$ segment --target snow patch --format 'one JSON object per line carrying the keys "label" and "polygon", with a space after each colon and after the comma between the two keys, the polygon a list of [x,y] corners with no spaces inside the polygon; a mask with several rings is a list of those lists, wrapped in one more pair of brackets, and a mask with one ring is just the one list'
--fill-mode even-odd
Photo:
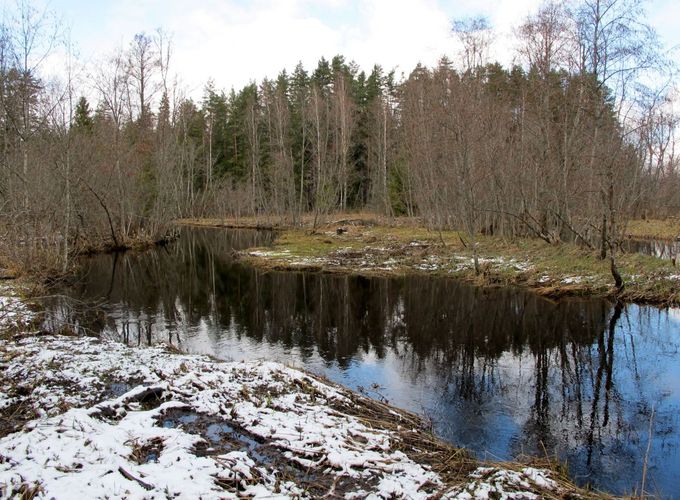
{"label": "snow patch", "polygon": [[258,257],[274,258],[281,257],[285,257],[290,256],[290,251],[286,249],[277,251],[265,250],[259,250],[249,251],[248,254],[249,256]]}
{"label": "snow patch", "polygon": [[[353,498],[482,498],[496,495],[505,498],[537,498],[536,491],[561,493],[548,471],[526,467],[518,471],[495,467],[477,468],[461,486],[446,486],[438,474],[404,454],[399,436],[378,425],[367,425],[349,411],[355,406],[352,392],[323,382],[300,371],[274,362],[218,362],[204,356],[174,354],[160,347],[131,348],[119,343],[88,338],[28,337],[15,341],[0,341],[0,356],[4,370],[0,374],[0,403],[21,403],[39,415],[19,430],[0,439],[0,498],[12,497],[22,489],[35,492],[37,498],[116,498],[236,498],[244,495],[259,498],[307,498],[317,495],[282,473],[280,463],[297,468],[299,476],[313,471],[315,483],[326,477],[323,494]],[[217,449],[211,446],[209,434],[196,431],[201,418],[249,436],[253,446],[241,446],[234,435]],[[188,412],[195,420],[167,426],[173,412]],[[123,395],[112,397],[111,385],[127,387]],[[23,396],[11,395],[11,386],[24,386]],[[267,446],[266,457],[256,446]],[[334,491],[338,482],[344,491]],[[283,462],[273,462],[272,454]]]}
{"label": "snow patch", "polygon": [[[258,462],[248,449],[212,456],[196,456],[195,446],[204,439],[181,428],[164,428],[158,424],[165,411],[178,407],[235,425],[281,451],[288,460],[304,468],[320,468],[329,476],[344,477],[375,481],[375,493],[383,497],[393,493],[412,498],[427,498],[427,489],[442,485],[438,475],[393,448],[393,439],[386,430],[368,428],[355,417],[340,412],[330,404],[350,401],[345,391],[323,383],[299,371],[271,362],[219,363],[202,356],[177,355],[158,348],[130,348],[114,342],[56,337],[42,337],[0,344],[1,351],[9,361],[4,377],[34,387],[25,401],[38,411],[41,417],[28,423],[23,430],[0,439],[0,498],[25,485],[40,485],[39,497],[50,498],[120,496],[163,498],[179,495],[193,498],[235,496],[239,491],[223,488],[224,483],[237,485],[256,496],[304,496],[301,490],[277,477],[277,469]],[[96,403],[97,395],[105,391],[108,380],[136,380],[141,382],[121,396]],[[163,442],[163,447],[156,460],[140,464],[131,458],[136,443]],[[150,390],[164,400],[157,408],[147,409],[135,400]]]}
{"label": "snow patch", "polygon": [[456,487],[445,493],[443,498],[469,499],[490,498],[517,499],[537,499],[542,497],[532,491],[546,490],[556,493],[560,493],[560,487],[554,480],[550,479],[548,471],[530,467],[526,467],[518,471],[494,467],[479,467],[468,476],[473,480],[464,485]]}
{"label": "snow patch", "polygon": [[34,313],[28,307],[24,301],[16,295],[16,291],[12,288],[7,286],[0,286],[0,329],[5,329],[19,326],[27,324],[34,318]]}

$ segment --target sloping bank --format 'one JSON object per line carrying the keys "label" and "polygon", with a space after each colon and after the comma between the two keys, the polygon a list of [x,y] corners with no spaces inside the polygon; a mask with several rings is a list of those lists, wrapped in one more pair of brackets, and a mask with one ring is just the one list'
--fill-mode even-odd
{"label": "sloping bank", "polygon": [[130,348],[118,343],[95,339],[47,335],[24,335],[0,341],[0,413],[5,424],[0,442],[0,497],[77,498],[125,497],[136,498],[312,497],[377,498],[590,498],[596,495],[576,488],[557,473],[536,465],[479,463],[464,452],[438,440],[424,429],[422,421],[416,416],[369,399],[338,386],[284,365],[266,362],[222,363],[204,356],[178,354],[164,348]]}

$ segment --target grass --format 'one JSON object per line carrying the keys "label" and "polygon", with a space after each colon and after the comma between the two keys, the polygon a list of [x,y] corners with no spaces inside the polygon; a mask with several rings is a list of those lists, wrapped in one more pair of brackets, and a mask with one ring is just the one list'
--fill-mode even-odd
{"label": "grass", "polygon": [[[633,253],[618,253],[618,265],[626,285],[622,294],[615,293],[608,260],[599,260],[597,252],[572,244],[549,245],[538,239],[510,239],[493,236],[479,236],[477,244],[481,267],[481,274],[476,274],[472,265],[472,250],[465,234],[454,231],[432,231],[412,219],[383,220],[370,214],[341,214],[312,231],[310,226],[291,228],[282,223],[268,227],[278,228],[279,233],[273,247],[249,250],[241,253],[241,258],[257,267],[270,270],[309,270],[336,273],[349,273],[376,276],[401,276],[414,273],[454,277],[485,286],[519,286],[529,288],[545,296],[556,298],[567,295],[605,296],[633,302],[673,305],[680,305],[680,270],[669,261]],[[246,227],[238,225],[246,223],[253,227],[254,219],[219,220],[219,227]],[[185,222],[205,226],[217,226],[216,220]]]}
{"label": "grass", "polygon": [[627,234],[633,238],[648,239],[657,239],[674,240],[680,236],[680,218],[676,217],[670,217],[662,220],[658,219],[632,220],[628,223],[627,230]]}
{"label": "grass", "polygon": [[[216,227],[250,229],[288,229],[292,227],[300,227],[311,228],[316,218],[318,225],[322,226],[327,224],[352,222],[371,223],[383,225],[393,225],[395,220],[368,212],[342,212],[316,216],[312,214],[304,214],[297,221],[287,216],[274,216],[270,215],[235,217],[217,218],[184,218],[176,220],[175,224],[204,227]],[[397,224],[403,224],[405,219],[396,219]]]}

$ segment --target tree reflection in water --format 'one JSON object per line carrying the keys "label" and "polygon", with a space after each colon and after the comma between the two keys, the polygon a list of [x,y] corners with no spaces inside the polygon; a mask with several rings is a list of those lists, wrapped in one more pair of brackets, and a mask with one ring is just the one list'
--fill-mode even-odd
{"label": "tree reflection in water", "polygon": [[[302,273],[262,273],[234,262],[232,251],[269,243],[273,234],[250,231],[185,230],[177,244],[153,252],[95,257],[87,261],[81,279],[66,291],[71,300],[54,300],[49,321],[74,323],[87,332],[103,333],[135,345],[166,341],[190,351],[205,352],[227,359],[264,357],[297,364],[355,388],[378,383],[382,395],[395,404],[428,414],[440,436],[487,456],[505,459],[524,453],[555,456],[567,461],[575,480],[619,493],[631,492],[640,482],[652,406],[655,410],[648,476],[661,493],[680,491],[680,484],[670,471],[680,470],[678,419],[680,398],[680,313],[646,307],[614,305],[602,300],[563,300],[556,303],[516,289],[481,289],[452,280],[426,278],[382,279]],[[105,306],[94,309],[72,307],[76,299],[103,301]]]}

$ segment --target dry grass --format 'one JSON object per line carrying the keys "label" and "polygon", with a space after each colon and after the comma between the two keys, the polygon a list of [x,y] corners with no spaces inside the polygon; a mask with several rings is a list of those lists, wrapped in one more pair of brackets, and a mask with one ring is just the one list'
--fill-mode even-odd
{"label": "dry grass", "polygon": [[680,237],[680,217],[671,217],[663,220],[656,219],[634,220],[629,222],[627,228],[627,235],[634,238],[647,239],[657,239],[674,240]]}
{"label": "dry grass", "polygon": [[164,448],[165,444],[162,439],[157,437],[147,441],[141,442],[136,441],[127,443],[125,443],[131,445],[132,451],[129,458],[134,462],[141,465],[150,461],[157,460]]}
{"label": "dry grass", "polygon": [[316,217],[312,214],[305,214],[298,220],[288,216],[275,216],[269,215],[219,218],[187,218],[179,219],[173,222],[179,225],[249,229],[291,229],[296,228],[310,230],[314,227],[315,218],[317,228],[346,224],[373,225],[392,227],[404,225],[419,225],[418,219],[406,218],[391,218],[369,212],[362,211],[358,212],[342,212],[330,214],[321,214]]}
{"label": "dry grass", "polygon": [[411,458],[414,462],[427,465],[440,476],[447,488],[454,488],[468,482],[470,475],[477,467],[487,467],[518,471],[527,466],[551,470],[553,474],[553,478],[562,489],[558,493],[545,490],[537,491],[541,498],[569,498],[600,499],[613,498],[609,495],[577,487],[568,476],[567,469],[557,461],[548,457],[542,458],[523,456],[512,462],[501,462],[479,461],[468,451],[441,440],[433,434],[427,422],[418,415],[357,393],[349,393],[343,388],[322,376],[307,374],[325,384],[336,387],[350,396],[349,403],[333,402],[337,411],[353,416],[370,428],[389,431],[394,449],[402,452]]}

